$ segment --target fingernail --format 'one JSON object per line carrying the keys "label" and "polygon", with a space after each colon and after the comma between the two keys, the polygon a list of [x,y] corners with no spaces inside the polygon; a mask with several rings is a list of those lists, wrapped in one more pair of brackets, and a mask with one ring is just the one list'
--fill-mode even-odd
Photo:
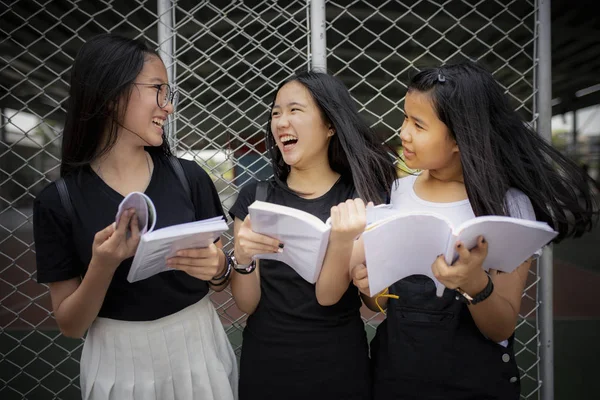
{"label": "fingernail", "polygon": [[460,244],[459,242],[457,245],[457,248],[461,248],[462,246],[461,242]]}
{"label": "fingernail", "polygon": [[277,251],[277,253],[283,253],[283,248],[279,248]]}
{"label": "fingernail", "polygon": [[481,242],[482,244],[486,243],[486,242],[485,238],[482,238]]}
{"label": "fingernail", "polygon": [[279,243],[278,247],[281,249],[285,248],[284,247],[284,243]]}

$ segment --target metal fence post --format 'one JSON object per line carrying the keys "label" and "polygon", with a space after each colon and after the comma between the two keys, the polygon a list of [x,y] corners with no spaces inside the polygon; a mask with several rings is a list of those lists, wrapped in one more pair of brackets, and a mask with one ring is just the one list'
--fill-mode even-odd
{"label": "metal fence post", "polygon": [[[553,258],[552,247],[548,246],[544,251],[540,260],[539,270],[540,280],[538,297],[540,304],[540,356],[541,362],[540,367],[541,385],[540,394],[542,399],[549,400],[554,399],[554,370],[553,337]],[[538,61],[537,65],[538,71],[537,103],[538,109],[537,131],[547,141],[551,142],[551,120],[552,116],[551,95],[552,86],[551,71],[551,13],[550,0],[539,0],[538,5]]]}
{"label": "metal fence post", "polygon": [[[159,47],[159,51],[167,70],[168,79],[171,85],[175,85],[176,81],[174,56],[174,29],[173,25],[174,19],[174,8],[172,7],[171,0],[157,0],[157,11],[159,20],[157,36]],[[170,144],[175,148],[176,132],[175,118],[170,117],[167,132],[167,136]]]}
{"label": "metal fence post", "polygon": [[310,0],[310,24],[311,46],[311,70],[319,72],[327,72],[326,47],[326,11],[325,0]]}

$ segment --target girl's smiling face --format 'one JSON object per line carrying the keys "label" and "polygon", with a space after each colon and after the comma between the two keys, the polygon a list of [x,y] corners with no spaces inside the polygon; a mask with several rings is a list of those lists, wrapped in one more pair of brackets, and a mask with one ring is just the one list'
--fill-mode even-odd
{"label": "girl's smiling face", "polygon": [[401,128],[400,137],[402,141],[404,161],[409,168],[417,170],[438,170],[456,166],[456,163],[460,164],[460,155],[457,143],[452,137],[449,129],[439,118],[434,108],[429,94],[412,90],[407,93],[405,100],[405,119]]}
{"label": "girl's smiling face", "polygon": [[283,86],[278,92],[272,110],[271,131],[285,163],[290,166],[299,168],[308,167],[324,160],[326,161],[328,156],[328,145],[333,131],[324,120],[321,112],[307,88],[297,81],[291,81]]}

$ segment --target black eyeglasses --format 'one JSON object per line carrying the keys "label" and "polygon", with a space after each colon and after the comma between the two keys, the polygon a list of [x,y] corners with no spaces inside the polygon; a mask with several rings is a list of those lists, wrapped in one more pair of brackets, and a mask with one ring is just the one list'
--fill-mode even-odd
{"label": "black eyeglasses", "polygon": [[148,86],[157,89],[157,94],[156,101],[157,99],[157,104],[161,109],[167,106],[170,101],[175,109],[175,107],[178,101],[179,94],[178,90],[165,83],[161,84],[139,83],[134,82],[133,85]]}

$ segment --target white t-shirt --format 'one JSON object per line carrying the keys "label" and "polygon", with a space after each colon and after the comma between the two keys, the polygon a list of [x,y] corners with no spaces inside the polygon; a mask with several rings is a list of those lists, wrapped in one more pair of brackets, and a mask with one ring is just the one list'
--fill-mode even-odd
{"label": "white t-shirt", "polygon": [[[455,226],[475,217],[475,215],[468,199],[454,202],[442,203],[426,201],[418,197],[414,190],[414,184],[418,175],[412,175],[398,179],[392,187],[391,200],[390,202],[395,209],[403,210],[412,212],[419,211],[438,214],[446,218]],[[524,193],[517,189],[511,187],[506,194],[505,201],[508,210],[508,214],[512,217],[535,221],[535,213],[532,205],[529,199]],[[533,255],[536,259],[541,253],[541,249]]]}
{"label": "white t-shirt", "polygon": [[[432,202],[424,200],[418,197],[414,190],[414,184],[418,175],[412,175],[397,180],[392,188],[391,201],[390,201],[394,208],[411,212],[416,211],[420,211],[442,215],[446,218],[455,226],[475,217],[475,215],[468,199],[454,202],[442,203]],[[530,220],[536,220],[532,204],[527,196],[517,189],[511,187],[506,194],[505,201],[508,210],[508,214],[513,217]],[[533,255],[533,258],[538,258],[541,254],[542,248]],[[508,345],[508,340],[497,343],[505,347]]]}

